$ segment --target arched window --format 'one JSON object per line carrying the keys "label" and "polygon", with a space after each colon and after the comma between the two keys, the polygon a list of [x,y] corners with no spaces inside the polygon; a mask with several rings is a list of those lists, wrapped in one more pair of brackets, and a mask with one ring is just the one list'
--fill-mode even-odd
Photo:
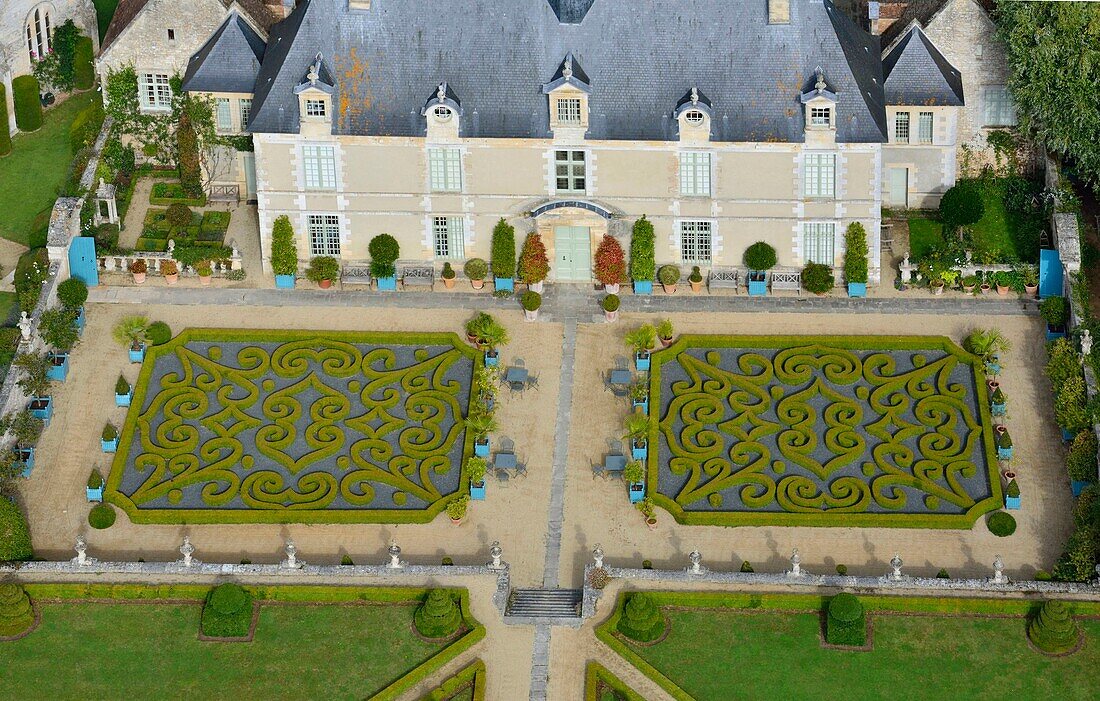
{"label": "arched window", "polygon": [[32,62],[47,54],[51,49],[52,29],[49,3],[44,3],[35,7],[28,16],[26,23],[26,36],[29,55]]}

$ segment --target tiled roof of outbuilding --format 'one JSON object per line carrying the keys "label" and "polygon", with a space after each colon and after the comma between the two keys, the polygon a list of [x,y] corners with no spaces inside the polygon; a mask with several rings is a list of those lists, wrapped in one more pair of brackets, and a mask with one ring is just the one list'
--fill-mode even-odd
{"label": "tiled roof of outbuilding", "polygon": [[909,33],[904,36],[883,60],[887,105],[961,106],[965,103],[961,74],[948,61],[918,26],[913,26]]}
{"label": "tiled roof of outbuilding", "polygon": [[[107,50],[110,46],[146,7],[150,0],[119,0],[106,33],[101,44],[101,54]],[[234,1],[247,13],[249,18],[266,32],[277,20],[262,0],[218,0],[227,8],[231,7]]]}
{"label": "tiled roof of outbuilding", "polygon": [[191,57],[183,81],[183,89],[187,91],[203,92],[252,93],[264,54],[265,44],[245,20],[234,11],[211,37],[202,48]]}

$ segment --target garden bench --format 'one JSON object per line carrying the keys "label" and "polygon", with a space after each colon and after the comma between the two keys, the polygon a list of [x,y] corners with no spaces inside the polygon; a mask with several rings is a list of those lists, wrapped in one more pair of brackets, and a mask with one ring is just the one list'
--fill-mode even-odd
{"label": "garden bench", "polygon": [[352,284],[371,285],[370,263],[362,262],[344,264],[341,270],[341,283],[345,285]]}
{"label": "garden bench", "polygon": [[727,288],[733,289],[736,291],[740,283],[740,273],[737,269],[731,268],[712,268],[709,273],[708,280],[708,289]]}
{"label": "garden bench", "polygon": [[407,288],[411,286],[422,286],[431,289],[434,285],[434,280],[435,274],[434,267],[430,265],[404,265],[400,267],[400,276],[402,281],[403,287]]}
{"label": "garden bench", "polygon": [[777,271],[773,270],[771,273],[771,287],[772,291],[794,291],[801,295],[802,287],[800,271]]}

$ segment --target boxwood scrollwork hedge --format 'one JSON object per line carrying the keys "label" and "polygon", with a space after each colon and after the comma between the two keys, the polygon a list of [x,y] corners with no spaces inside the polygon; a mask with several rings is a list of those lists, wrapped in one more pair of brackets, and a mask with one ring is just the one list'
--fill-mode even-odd
{"label": "boxwood scrollwork hedge", "polygon": [[108,483],[106,497],[139,523],[315,522],[428,522],[444,509],[447,498],[468,488],[463,466],[473,446],[464,426],[476,353],[453,334],[395,334],[385,333],[187,329],[165,344],[151,347],[141,370]]}
{"label": "boxwood scrollwork hedge", "polygon": [[980,515],[1000,507],[1002,499],[982,362],[944,337],[826,336],[686,336],[654,355],[650,379],[651,415],[647,481],[649,495],[683,524],[969,528]]}

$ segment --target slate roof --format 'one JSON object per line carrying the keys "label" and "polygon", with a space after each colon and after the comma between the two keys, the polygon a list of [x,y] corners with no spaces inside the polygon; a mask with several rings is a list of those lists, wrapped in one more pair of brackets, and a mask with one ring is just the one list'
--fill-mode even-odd
{"label": "slate roof", "polygon": [[[879,41],[857,27],[828,0],[792,2],[790,24],[768,26],[765,2],[731,2],[727,0],[510,0],[506,2],[457,2],[453,0],[375,1],[369,10],[348,10],[346,0],[303,0],[288,19],[272,27],[264,62],[258,77],[250,130],[259,133],[297,133],[299,126],[298,104],[292,89],[320,51],[336,78],[334,133],[418,137],[426,131],[420,112],[426,94],[444,80],[463,101],[462,136],[470,137],[549,138],[547,98],[540,91],[571,51],[591,81],[589,139],[670,140],[677,138],[672,114],[679,99],[694,85],[713,99],[713,136],[716,141],[803,141],[804,114],[799,101],[801,87],[819,65],[838,92],[838,142],[885,142],[885,104]],[[553,6],[589,6],[579,23],[561,23]]]}
{"label": "slate roof", "polygon": [[[952,0],[911,0],[897,19],[881,35],[881,46],[888,47],[903,34],[915,20],[923,27],[927,27],[928,23]],[[989,15],[993,11],[995,4],[994,0],[967,0],[976,1]]]}
{"label": "slate roof", "polygon": [[225,21],[200,50],[191,57],[182,84],[184,90],[200,92],[252,93],[264,55],[265,43],[236,11],[232,11]]}
{"label": "slate roof", "polygon": [[964,106],[964,95],[961,75],[940,52],[919,26],[915,25],[883,59],[883,70],[886,76],[885,86],[887,105],[923,105]]}
{"label": "slate roof", "polygon": [[[111,45],[144,9],[150,0],[119,0],[101,45],[100,55],[103,55]],[[266,6],[262,0],[218,0],[227,8],[231,7],[234,1],[247,13],[249,18],[259,26],[266,31],[278,20]],[[173,0],[177,2],[182,2],[186,0]]]}

